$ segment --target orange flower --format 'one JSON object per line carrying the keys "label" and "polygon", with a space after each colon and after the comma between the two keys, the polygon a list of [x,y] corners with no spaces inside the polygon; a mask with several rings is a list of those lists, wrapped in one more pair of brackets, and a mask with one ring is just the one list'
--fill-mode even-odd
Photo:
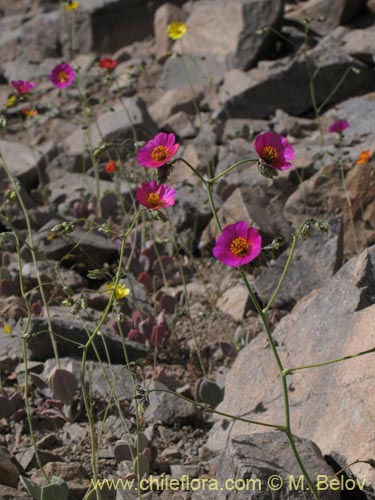
{"label": "orange flower", "polygon": [[358,164],[356,165],[362,165],[366,164],[370,161],[371,157],[371,151],[369,150],[363,150],[359,155],[359,156],[356,163]]}
{"label": "orange flower", "polygon": [[116,162],[114,160],[110,160],[105,166],[105,171],[110,174],[114,173],[117,169],[116,166]]}
{"label": "orange flower", "polygon": [[23,107],[21,111],[23,115],[25,115],[27,117],[36,117],[38,115],[38,111],[35,109],[31,109],[27,107]]}

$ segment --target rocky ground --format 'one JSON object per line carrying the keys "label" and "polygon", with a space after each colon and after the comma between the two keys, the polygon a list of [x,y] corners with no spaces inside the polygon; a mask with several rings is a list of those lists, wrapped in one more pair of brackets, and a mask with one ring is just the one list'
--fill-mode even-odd
{"label": "rocky ground", "polygon": [[[173,132],[181,145],[180,153],[204,174],[218,174],[237,161],[254,156],[253,138],[268,129],[286,136],[295,149],[294,168],[268,180],[254,167],[242,165],[215,184],[214,197],[223,225],[245,219],[261,232],[265,246],[282,236],[287,242],[272,255],[266,252],[245,270],[261,304],[267,304],[285,265],[293,232],[308,217],[328,220],[330,229],[299,242],[283,288],[275,301],[270,321],[284,362],[299,366],[373,349],[375,333],[375,163],[356,164],[362,150],[374,153],[375,94],[374,89],[375,4],[373,0],[205,0],[191,1],[81,0],[74,13],[50,0],[0,2],[0,51],[1,155],[17,180],[30,220],[40,276],[36,272],[29,249],[27,223],[18,203],[9,195],[10,182],[0,167],[0,192],[0,498],[31,498],[20,484],[20,475],[39,483],[43,478],[34,453],[25,410],[25,365],[20,336],[28,313],[20,288],[20,275],[32,310],[27,332],[28,400],[37,445],[46,474],[62,477],[69,486],[69,499],[84,499],[92,476],[90,430],[81,390],[81,352],[76,343],[85,343],[107,305],[106,278],[88,273],[98,269],[114,275],[119,257],[119,239],[95,226],[121,232],[132,220],[135,190],[144,176],[134,157],[134,143],[150,139],[159,131]],[[203,186],[180,161],[168,181],[177,191],[176,205],[168,210],[177,239],[173,241],[169,224],[143,218],[129,240],[124,259],[131,294],[120,302],[120,319],[137,382],[144,388],[165,389],[232,415],[273,422],[283,413],[277,371],[239,273],[213,260],[211,252],[217,233]],[[141,420],[140,450],[148,472],[157,477],[249,478],[300,473],[282,435],[215,415],[169,393],[153,392]],[[309,470],[328,475],[352,464],[342,476],[366,481],[364,493],[357,489],[346,496],[332,490],[322,494],[322,498],[374,498],[375,475],[366,460],[373,459],[372,354],[327,367],[299,372],[289,379],[293,431],[298,437],[298,447]],[[107,319],[88,354],[87,371],[95,436],[101,435],[98,463],[99,478],[123,478],[133,469],[136,429],[132,382],[126,364],[114,313]],[[58,398],[49,378],[56,364],[48,334],[48,317],[37,280],[42,280],[52,328],[56,336],[62,366],[75,375]],[[77,69],[76,85],[63,90],[54,89],[47,77],[53,67],[65,59]],[[248,493],[158,491],[146,496],[155,499],[249,498]],[[25,102],[10,103],[12,79],[33,80],[37,84],[27,105],[37,116],[24,115]],[[187,34],[175,43],[165,35],[169,21],[186,21]],[[336,119],[349,120],[340,151],[338,135],[327,131]],[[80,218],[73,231],[51,239],[51,228]],[[161,343],[156,347],[136,342],[157,329]],[[112,73],[99,68],[97,62],[104,55],[118,62]],[[102,498],[138,498],[132,492],[103,492]],[[273,498],[310,498],[309,493],[283,491]],[[20,269],[14,239],[4,236],[12,230],[19,238],[22,260]],[[99,168],[101,201],[99,208],[93,163]],[[117,174],[108,173],[105,167],[109,159],[116,160]],[[68,37],[75,17],[76,35]],[[266,489],[255,498],[270,498]],[[194,334],[202,354],[197,356]]]}

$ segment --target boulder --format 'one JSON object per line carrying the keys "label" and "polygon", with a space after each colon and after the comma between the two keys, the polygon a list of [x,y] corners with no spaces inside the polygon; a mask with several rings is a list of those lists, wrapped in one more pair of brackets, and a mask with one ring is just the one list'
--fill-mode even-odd
{"label": "boulder", "polygon": [[187,16],[186,12],[177,6],[170,3],[163,3],[156,11],[154,17],[154,28],[156,51],[156,57],[159,62],[163,62],[172,48],[174,43],[167,35],[167,28],[170,22],[177,21],[185,22]]}
{"label": "boulder", "polygon": [[[301,52],[295,57],[262,62],[257,67],[245,73],[237,69],[228,72],[225,76],[224,83],[220,90],[221,105],[214,115],[223,119],[229,116],[233,118],[266,118],[275,112],[279,108],[293,115],[300,115],[313,109],[310,92],[310,74],[316,74],[314,85],[316,104],[320,105],[335,91],[328,101],[330,105],[373,90],[373,78],[372,69],[362,62],[349,56],[344,50],[341,45],[343,33],[340,31],[323,38],[319,44],[305,53]],[[349,71],[339,88],[334,90],[339,81]],[[292,92],[291,85],[299,91]],[[309,63],[310,71],[306,70]]]}
{"label": "boulder", "polygon": [[[348,262],[318,290],[314,291],[297,303],[291,314],[283,318],[272,334],[278,346],[278,351],[284,367],[295,367],[328,361],[375,348],[375,245]],[[297,371],[288,377],[292,433],[298,436],[314,441],[324,454],[333,458],[340,468],[352,463],[360,457],[364,460],[374,457],[371,433],[374,401],[368,397],[374,382],[373,369],[373,354],[367,354],[353,359],[320,367]],[[268,346],[264,334],[259,334],[240,353],[226,379],[225,398],[217,410],[246,417],[250,419],[282,424],[284,420],[281,384],[276,363]],[[228,437],[248,433],[265,431],[263,427],[229,420],[225,418],[218,421],[210,431],[209,446],[216,450],[223,450],[227,445]],[[375,486],[375,471],[367,464],[361,463],[351,466],[350,471],[360,480],[366,479],[366,487],[370,488]]]}
{"label": "boulder", "polygon": [[[24,185],[27,190],[30,190],[38,185],[39,180],[38,175],[38,169],[41,169],[43,165],[43,160],[42,155],[30,147],[19,143],[1,140],[0,141],[0,151],[6,164],[14,176]],[[3,169],[1,169],[0,177],[3,183],[6,178],[6,175]]]}
{"label": "boulder", "polygon": [[260,35],[257,31],[267,25],[277,29],[281,21],[283,10],[283,0],[202,0],[193,4],[187,23],[187,32],[183,39],[183,49],[190,57],[208,56],[229,68],[238,68],[246,70],[255,64],[259,59],[268,57],[273,47],[275,40],[275,35],[270,30]]}

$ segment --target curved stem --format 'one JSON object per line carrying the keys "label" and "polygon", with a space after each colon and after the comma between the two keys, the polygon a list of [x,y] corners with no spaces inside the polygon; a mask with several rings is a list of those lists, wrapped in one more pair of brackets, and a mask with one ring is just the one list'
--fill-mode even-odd
{"label": "curved stem", "polygon": [[246,163],[253,162],[258,162],[258,159],[244,159],[246,160],[241,160],[229,167],[221,173],[205,182],[212,184],[239,166]]}
{"label": "curved stem", "polygon": [[293,240],[289,255],[286,263],[277,285],[268,303],[264,309],[262,310],[263,314],[267,314],[267,313],[272,306],[274,301],[278,295],[282,286],[289,268],[292,260],[298,239],[298,235],[297,233],[293,236]]}

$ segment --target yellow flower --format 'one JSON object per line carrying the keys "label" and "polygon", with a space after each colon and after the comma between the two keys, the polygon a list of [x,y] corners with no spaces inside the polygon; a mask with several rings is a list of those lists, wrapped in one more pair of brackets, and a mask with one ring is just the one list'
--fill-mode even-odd
{"label": "yellow flower", "polygon": [[371,151],[369,150],[363,150],[359,155],[357,162],[356,161],[357,165],[362,165],[366,164],[370,161],[371,157]]}
{"label": "yellow flower", "polygon": [[7,335],[11,335],[13,330],[12,331],[12,327],[7,323],[5,325],[4,323],[3,329],[4,333],[9,334]]}
{"label": "yellow flower", "polygon": [[167,36],[173,40],[177,40],[183,37],[186,33],[187,29],[186,25],[182,22],[178,21],[174,21],[169,24],[167,28]]}
{"label": "yellow flower", "polygon": [[[115,296],[116,300],[119,300],[125,298],[130,292],[130,291],[125,285],[125,284],[120,283],[116,286],[115,291]],[[113,291],[114,287],[113,283],[108,283],[105,285],[107,292],[111,293]]]}
{"label": "yellow flower", "polygon": [[79,4],[79,2],[75,1],[70,1],[65,5],[65,9],[68,11],[72,11],[78,8]]}
{"label": "yellow flower", "polygon": [[12,95],[7,99],[6,104],[7,107],[11,107],[15,105],[17,101],[17,97],[16,95]]}

